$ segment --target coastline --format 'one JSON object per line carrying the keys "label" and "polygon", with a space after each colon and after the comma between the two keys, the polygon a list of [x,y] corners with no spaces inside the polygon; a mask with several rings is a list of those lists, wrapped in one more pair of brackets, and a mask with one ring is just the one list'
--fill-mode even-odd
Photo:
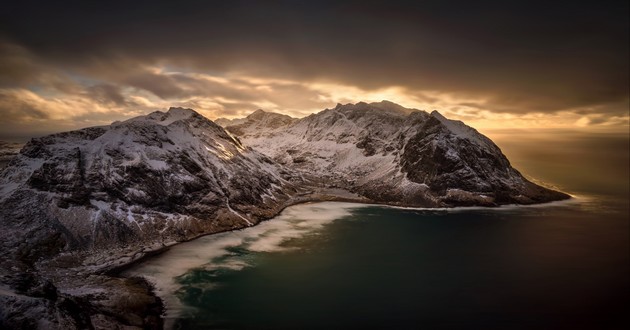
{"label": "coastline", "polygon": [[568,198],[530,204],[505,204],[493,206],[462,206],[440,207],[421,207],[415,206],[395,205],[385,202],[380,202],[356,195],[358,197],[349,197],[352,193],[346,190],[336,188],[333,190],[341,190],[349,195],[344,196],[331,194],[323,194],[319,196],[314,195],[302,195],[297,198],[289,200],[278,209],[273,215],[260,220],[252,226],[241,227],[200,234],[185,240],[174,242],[171,244],[163,246],[155,250],[148,251],[137,258],[128,261],[97,272],[99,274],[115,277],[123,277],[121,273],[150,258],[161,254],[167,251],[174,246],[206,236],[228,232],[239,231],[253,227],[263,222],[271,220],[281,214],[282,211],[289,207],[297,205],[309,203],[330,202],[345,202],[363,204],[398,209],[417,210],[434,211],[499,210],[505,210],[516,207],[520,208],[525,207],[546,207],[552,204],[562,204],[566,203],[577,202],[578,197],[568,193],[557,191],[568,196]]}
{"label": "coastline", "polygon": [[324,202],[345,202],[365,204],[381,205],[385,206],[389,204],[379,204],[371,200],[359,197],[355,198],[346,197],[346,196],[325,195],[323,198],[308,198],[304,199],[300,198],[289,200],[278,209],[272,216],[262,219],[252,226],[248,226],[237,228],[221,230],[207,233],[200,234],[185,240],[175,242],[172,244],[163,246],[155,250],[148,251],[137,258],[118,265],[114,265],[110,268],[105,269],[97,272],[99,274],[115,277],[121,277],[120,274],[126,270],[131,268],[135,265],[144,261],[149,258],[156,256],[167,251],[172,247],[182,243],[188,242],[205,236],[218,234],[228,232],[238,231],[253,227],[263,222],[271,220],[279,215],[284,210],[289,207],[302,204]]}
{"label": "coastline", "polygon": [[[343,190],[343,194],[338,194],[341,190],[335,189],[336,194],[332,194],[330,190],[324,193],[300,195],[287,201],[273,215],[261,220],[252,226],[223,230],[215,232],[201,234],[184,241],[179,241],[173,244],[148,252],[137,258],[129,261],[123,264],[114,266],[102,273],[105,275],[120,278],[130,278],[121,273],[151,258],[160,255],[167,251],[172,247],[181,243],[189,242],[202,237],[228,232],[232,232],[244,230],[270,220],[280,215],[287,207],[303,204],[325,202],[346,202],[392,208],[400,209],[434,211],[499,210],[507,210],[517,207],[547,207],[551,205],[558,204],[572,203],[578,201],[574,196],[567,194],[568,198],[541,203],[525,205],[519,204],[509,204],[493,206],[464,206],[442,207],[424,207],[397,205],[392,205],[391,203],[379,202],[355,195],[348,191]],[[163,298],[158,295],[155,289],[150,291],[152,296],[159,300],[163,307],[161,317],[164,317],[166,312],[166,303]],[[146,279],[153,287],[155,284]]]}
{"label": "coastline", "polygon": [[[183,240],[171,241],[161,245],[144,246],[134,250],[127,250],[123,254],[111,251],[110,257],[99,265],[64,268],[50,265],[37,276],[44,280],[51,279],[58,294],[66,299],[77,302],[77,313],[93,319],[89,321],[100,326],[120,325],[145,326],[152,329],[164,328],[154,321],[156,317],[163,322],[166,311],[166,304],[163,298],[159,296],[154,283],[143,277],[122,275],[123,272],[151,258],[162,254],[178,244],[192,241],[201,237],[222,233],[240,231],[257,225],[277,217],[288,207],[301,204],[325,202],[344,202],[395,208],[439,211],[480,209],[499,210],[511,207],[536,206],[546,206],[550,203],[572,201],[573,197],[567,194],[554,191],[549,197],[550,201],[534,204],[511,204],[484,206],[463,206],[436,207],[381,202],[361,196],[344,189],[315,187],[307,187],[301,192],[289,197],[286,201],[276,207],[253,225],[249,226],[244,223],[238,223],[240,226],[199,234]],[[132,302],[132,312],[126,306],[128,301]],[[78,282],[70,286],[69,279]],[[115,301],[120,301],[120,305],[116,305]],[[78,290],[72,289],[78,285]],[[90,293],[95,290],[100,293]]]}

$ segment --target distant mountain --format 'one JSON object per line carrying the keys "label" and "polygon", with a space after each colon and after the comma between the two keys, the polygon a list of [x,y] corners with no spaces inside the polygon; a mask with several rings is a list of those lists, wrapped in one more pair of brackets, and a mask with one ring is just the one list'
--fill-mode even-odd
{"label": "distant mountain", "polygon": [[225,126],[227,130],[238,136],[244,144],[272,158],[279,163],[297,170],[323,185],[341,187],[382,203],[428,207],[470,205],[530,204],[566,198],[565,194],[546,189],[527,180],[515,169],[492,141],[464,123],[447,119],[436,111],[431,113],[403,107],[391,102],[384,101],[376,103],[338,104],[335,108],[322,111],[301,119],[293,119],[286,116],[258,110],[243,121]]}
{"label": "distant mountain", "polygon": [[218,119],[214,122],[224,127],[230,127],[231,131],[236,132],[240,135],[245,133],[240,131],[242,126],[246,131],[254,133],[257,130],[266,131],[270,129],[277,129],[291,124],[297,120],[287,115],[270,112],[266,112],[262,109],[258,109],[246,117],[245,118],[231,119],[232,120],[221,118]]}
{"label": "distant mountain", "polygon": [[236,125],[242,123],[246,121],[246,118],[229,119],[225,118],[218,118],[213,121],[214,123],[223,127],[228,126]]}

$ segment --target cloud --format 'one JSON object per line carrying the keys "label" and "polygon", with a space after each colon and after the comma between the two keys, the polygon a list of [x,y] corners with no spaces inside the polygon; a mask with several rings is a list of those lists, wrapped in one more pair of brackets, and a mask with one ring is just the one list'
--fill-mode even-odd
{"label": "cloud", "polygon": [[23,122],[47,120],[57,120],[70,119],[82,115],[96,113],[103,113],[118,112],[116,108],[106,107],[90,98],[79,95],[65,95],[62,97],[43,97],[27,89],[0,89],[0,109],[3,109],[4,120],[18,123]]}
{"label": "cloud", "polygon": [[[165,64],[210,73],[238,72],[252,76],[282,78],[297,81],[331,81],[368,90],[396,86],[417,90],[437,90],[462,94],[482,95],[496,100],[498,112],[556,111],[564,108],[616,100],[628,95],[627,1],[609,1],[569,3],[483,1],[475,4],[434,1],[416,2],[401,1],[383,2],[332,1],[255,3],[238,1],[174,5],[157,1],[148,9],[141,5],[127,3],[85,7],[81,5],[62,7],[58,4],[43,2],[35,10],[15,4],[10,5],[2,20],[8,34],[37,54],[67,66],[89,66],[93,61],[118,62],[123,58],[130,63]],[[144,75],[133,78],[131,82],[150,88],[161,96],[172,97],[186,92],[175,89],[170,80],[150,81],[152,77]],[[47,12],[54,9],[60,14],[52,18]]]}
{"label": "cloud", "polygon": [[111,104],[117,106],[121,106],[128,105],[129,103],[122,94],[121,88],[115,85],[106,83],[94,85],[86,88],[86,92],[89,97],[103,104]]}
{"label": "cloud", "polygon": [[[17,104],[15,90],[22,90],[20,105],[33,118],[42,110],[52,121],[62,107],[78,126],[88,122],[91,114],[101,122],[104,112],[117,116],[180,105],[193,107],[212,118],[242,116],[257,108],[300,116],[340,103],[388,99],[416,109],[437,109],[456,118],[482,124],[503,121],[511,123],[576,123],[579,119],[587,127],[623,124],[628,116],[628,1],[602,1],[561,3],[537,1],[519,2],[368,1],[260,2],[237,1],[180,3],[153,1],[149,7],[139,2],[111,2],[100,4],[61,4],[49,1],[6,4],[0,15],[0,88],[12,97],[0,110],[17,119],[16,110],[4,107]],[[46,101],[37,103],[27,91]],[[61,106],[64,102],[83,109]]]}
{"label": "cloud", "polygon": [[30,55],[26,49],[15,44],[9,43],[0,39],[0,86],[18,86],[38,79],[41,71],[30,57]]}
{"label": "cloud", "polygon": [[7,90],[0,90],[0,106],[3,110],[3,121],[10,123],[18,123],[39,120],[49,119],[51,114],[49,110],[51,110],[50,107],[42,106],[45,101],[36,94],[26,90],[14,89]]}

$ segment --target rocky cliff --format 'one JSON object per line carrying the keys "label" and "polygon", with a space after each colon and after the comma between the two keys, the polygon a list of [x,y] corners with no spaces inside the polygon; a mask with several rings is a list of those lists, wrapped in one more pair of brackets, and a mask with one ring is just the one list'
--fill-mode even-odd
{"label": "rocky cliff", "polygon": [[[403,107],[387,101],[374,103],[341,104],[301,119],[290,120],[279,114],[257,112],[243,120],[226,125],[227,130],[238,136],[245,144],[275,160],[304,174],[313,176],[321,185],[342,187],[381,203],[412,206],[445,207],[468,205],[494,206],[504,204],[529,204],[568,198],[565,194],[550,190],[532,183],[511,166],[509,161],[492,141],[464,123],[447,119],[436,111],[431,113]],[[263,124],[269,122],[277,123],[272,126]]]}

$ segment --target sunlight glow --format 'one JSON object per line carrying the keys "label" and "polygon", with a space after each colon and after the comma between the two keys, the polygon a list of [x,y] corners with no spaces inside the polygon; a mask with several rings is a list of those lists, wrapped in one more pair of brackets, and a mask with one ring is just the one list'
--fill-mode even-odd
{"label": "sunlight glow", "polygon": [[523,111],[518,113],[492,111],[492,102],[484,96],[461,95],[434,90],[411,90],[402,86],[391,86],[379,89],[367,90],[354,86],[328,81],[302,82],[284,79],[244,76],[233,73],[216,75],[178,70],[161,66],[148,66],[140,68],[149,74],[167,79],[168,85],[157,87],[168,89],[168,94],[159,96],[148,90],[131,86],[120,87],[120,95],[126,102],[118,103],[96,99],[86,91],[74,91],[51,90],[35,91],[24,89],[0,89],[0,107],[15,110],[11,115],[18,124],[26,127],[46,122],[49,127],[57,131],[96,125],[101,125],[158,110],[165,110],[172,106],[191,108],[213,120],[221,117],[231,119],[245,117],[257,109],[285,114],[298,118],[332,107],[338,103],[377,102],[387,100],[411,108],[428,111],[437,110],[449,119],[460,120],[477,129],[519,128],[566,128],[582,130],[613,131],[627,131],[630,116],[626,114],[605,116],[594,108],[581,108],[552,112]]}

